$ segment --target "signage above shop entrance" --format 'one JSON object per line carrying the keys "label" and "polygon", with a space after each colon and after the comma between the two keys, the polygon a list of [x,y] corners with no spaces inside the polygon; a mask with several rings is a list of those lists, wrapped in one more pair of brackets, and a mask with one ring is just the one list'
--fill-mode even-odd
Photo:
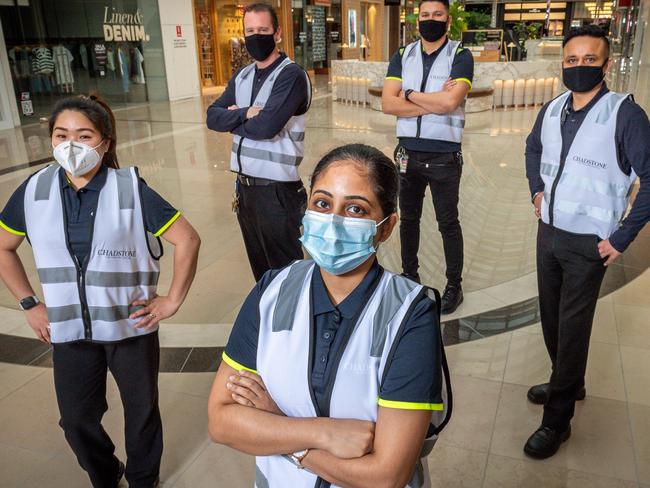
{"label": "signage above shop entrance", "polygon": [[134,13],[120,12],[114,7],[104,6],[104,12],[103,27],[104,39],[108,42],[113,41],[117,42],[126,41],[149,41],[150,37],[145,31],[142,13],[138,7]]}

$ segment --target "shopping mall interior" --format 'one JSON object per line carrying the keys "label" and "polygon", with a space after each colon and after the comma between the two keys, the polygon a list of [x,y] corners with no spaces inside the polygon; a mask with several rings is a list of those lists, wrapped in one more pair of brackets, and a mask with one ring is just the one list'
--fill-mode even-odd
{"label": "shopping mall interior", "polygon": [[[443,316],[442,328],[454,394],[454,416],[427,460],[433,487],[650,488],[650,226],[646,226],[628,250],[608,269],[596,309],[586,377],[587,399],[577,403],[571,439],[551,458],[540,462],[526,457],[521,448],[539,424],[543,408],[525,400],[528,387],[548,380],[550,365],[540,325],[535,259],[537,223],[530,200],[524,162],[525,142],[542,104],[533,95],[517,94],[517,79],[498,88],[523,102],[494,103],[494,90],[487,101],[471,100],[475,110],[468,111],[462,144],[464,161],[459,208],[465,239],[464,302],[453,314]],[[137,165],[143,178],[186,217],[199,232],[202,242],[196,279],[180,311],[160,326],[161,359],[159,385],[165,444],[160,479],[164,488],[251,487],[255,479],[254,458],[210,441],[207,426],[207,399],[231,329],[245,298],[255,284],[235,214],[230,210],[235,178],[228,168],[232,135],[213,132],[206,127],[206,111],[220,90],[197,97],[173,101],[142,101],[121,104],[115,111],[121,166]],[[90,486],[61,431],[53,381],[51,347],[35,339],[13,295],[0,283],[0,487],[19,488],[41,487],[78,488]],[[375,74],[357,75],[351,61],[342,61],[327,74],[312,73],[313,99],[307,118],[305,157],[299,171],[306,185],[317,161],[331,148],[361,141],[391,155],[395,147],[395,118],[375,109],[378,101],[368,90]],[[41,120],[0,131],[0,208],[27,177],[53,161],[47,122]],[[619,59],[608,81],[614,89],[634,91],[636,101],[650,113],[650,29],[640,45],[630,47],[630,58]],[[443,248],[429,195],[424,206],[420,257],[422,282],[437,288],[445,288]],[[115,443],[118,458],[125,459],[123,409],[115,382],[109,379],[104,427]],[[399,233],[395,232],[377,255],[387,270],[401,272]],[[38,295],[42,296],[30,247],[25,244],[18,251]],[[163,293],[170,285],[173,265],[170,252],[162,260],[159,288]],[[497,88],[488,69],[477,69],[474,86]],[[545,73],[541,82],[555,92],[563,88]],[[647,7],[640,21],[648,25],[650,18]],[[631,71],[626,59],[636,60],[639,66]]]}

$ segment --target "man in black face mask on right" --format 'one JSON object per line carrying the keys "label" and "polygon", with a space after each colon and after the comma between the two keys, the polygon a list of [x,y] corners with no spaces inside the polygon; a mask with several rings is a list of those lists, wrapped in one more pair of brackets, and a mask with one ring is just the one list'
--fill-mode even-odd
{"label": "man in black face mask on right", "polygon": [[[540,219],[537,237],[537,272],[542,330],[552,366],[549,383],[531,387],[527,396],[531,403],[545,405],[541,426],[530,436],[523,451],[531,457],[541,459],[554,455],[571,433],[570,422],[574,414],[575,401],[585,399],[585,375],[591,329],[600,288],[606,269],[627,248],[650,218],[650,123],[647,116],[629,95],[610,92],[603,79],[613,62],[609,59],[609,41],[600,27],[592,25],[570,31],[563,43],[563,82],[569,90],[547,104],[541,111],[526,144],[526,168],[535,214]],[[625,218],[631,186],[639,176],[640,188],[629,214]]]}
{"label": "man in black face mask on right", "polygon": [[463,300],[461,284],[464,257],[462,232],[458,216],[459,187],[462,173],[461,142],[464,124],[464,100],[472,84],[474,65],[472,54],[458,42],[449,40],[447,34],[451,20],[448,0],[424,0],[419,3],[418,27],[421,39],[398,50],[391,59],[382,94],[382,106],[384,113],[397,116],[397,135],[399,142],[395,152],[395,159],[400,171],[400,190],[399,203],[401,215],[400,234],[403,275],[420,282],[418,255],[420,236],[420,221],[426,187],[430,187],[436,217],[443,242],[447,283],[441,301],[441,313],[446,314],[453,313]]}
{"label": "man in black face mask on right", "polygon": [[257,3],[245,6],[243,19],[246,47],[255,62],[234,73],[225,91],[207,110],[207,127],[215,131],[233,133],[233,142],[230,151],[230,169],[237,174],[233,209],[237,215],[250,264],[256,281],[269,269],[282,268],[294,261],[303,258],[302,248],[299,241],[301,220],[305,210],[307,198],[298,170],[304,154],[305,116],[311,102],[311,86],[306,72],[277,49],[282,36],[277,14],[271,4]]}

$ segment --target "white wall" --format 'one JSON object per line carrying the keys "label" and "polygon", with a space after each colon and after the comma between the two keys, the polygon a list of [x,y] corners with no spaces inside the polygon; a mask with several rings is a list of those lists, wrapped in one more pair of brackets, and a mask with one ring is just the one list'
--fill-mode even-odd
{"label": "white wall", "polygon": [[[199,71],[193,13],[192,0],[158,0],[162,35],[165,66],[169,96],[169,101],[200,96]],[[177,37],[177,26],[181,27],[182,37]]]}

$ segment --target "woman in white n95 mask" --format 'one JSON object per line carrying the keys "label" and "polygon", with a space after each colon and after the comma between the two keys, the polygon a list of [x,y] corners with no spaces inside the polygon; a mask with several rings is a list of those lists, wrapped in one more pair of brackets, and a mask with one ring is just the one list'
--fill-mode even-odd
{"label": "woman in white n95 mask", "polygon": [[[0,216],[0,276],[25,312],[26,320],[39,340],[52,344],[54,380],[63,431],[80,464],[95,488],[115,488],[124,474],[132,488],[157,486],[163,445],[157,383],[159,363],[158,324],[178,311],[185,298],[195,275],[200,238],[185,218],[141,179],[136,168],[120,168],[118,164],[115,121],[109,106],[95,96],[63,99],[55,106],[49,125],[53,154],[56,162],[30,176],[13,194]],[[125,413],[126,467],[114,454],[115,446],[100,424],[106,409],[106,381],[108,368],[117,381]],[[174,246],[174,274],[168,295],[157,295],[162,247],[159,236]],[[43,292],[41,299],[36,296],[16,251],[25,237],[29,238]]]}

